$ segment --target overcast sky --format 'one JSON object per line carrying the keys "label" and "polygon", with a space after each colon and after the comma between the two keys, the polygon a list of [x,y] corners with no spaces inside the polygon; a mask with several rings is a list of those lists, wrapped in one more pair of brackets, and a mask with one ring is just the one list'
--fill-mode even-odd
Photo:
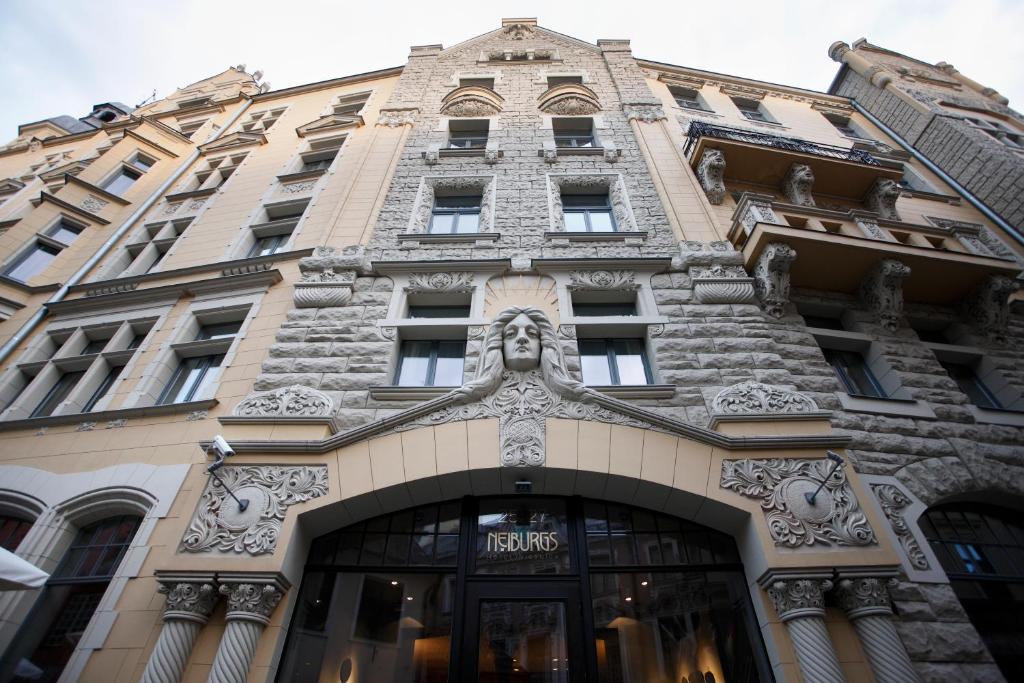
{"label": "overcast sky", "polygon": [[61,114],[84,116],[95,102],[120,101],[135,106],[156,91],[158,96],[236,64],[262,70],[274,89],[403,64],[410,45],[440,43],[447,47],[500,26],[502,16],[538,16],[540,25],[593,43],[597,38],[629,38],[638,57],[825,91],[838,67],[825,54],[832,41],[862,38],[928,62],[948,61],[967,75],[1002,92],[1018,110],[1024,106],[1024,45],[1019,33],[1024,25],[1024,0],[858,0],[854,2],[652,2],[593,0],[470,2],[465,0],[337,2],[302,0],[229,2],[225,0],[105,0],[101,3],[59,0],[5,0],[0,7],[0,78],[5,106],[0,111],[0,142],[15,138],[17,125]]}

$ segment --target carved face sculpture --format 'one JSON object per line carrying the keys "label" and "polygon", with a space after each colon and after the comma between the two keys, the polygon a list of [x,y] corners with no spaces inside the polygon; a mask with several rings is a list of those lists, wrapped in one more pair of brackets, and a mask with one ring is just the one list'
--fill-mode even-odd
{"label": "carved face sculpture", "polygon": [[506,325],[503,332],[503,351],[505,367],[511,370],[523,371],[535,368],[539,365],[541,347],[539,327],[526,315],[521,313]]}

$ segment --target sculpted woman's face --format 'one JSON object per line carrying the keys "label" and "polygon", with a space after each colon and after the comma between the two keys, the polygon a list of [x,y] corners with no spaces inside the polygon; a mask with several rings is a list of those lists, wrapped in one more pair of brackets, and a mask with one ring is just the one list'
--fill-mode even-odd
{"label": "sculpted woman's face", "polygon": [[537,367],[539,363],[541,346],[539,328],[526,314],[520,314],[505,326],[503,333],[503,350],[505,367],[512,370],[523,371]]}

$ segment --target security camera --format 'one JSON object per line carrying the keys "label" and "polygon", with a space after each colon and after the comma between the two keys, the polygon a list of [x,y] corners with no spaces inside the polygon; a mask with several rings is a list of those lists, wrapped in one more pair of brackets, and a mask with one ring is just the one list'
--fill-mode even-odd
{"label": "security camera", "polygon": [[227,457],[235,454],[235,452],[227,441],[220,435],[216,435],[211,444],[210,449],[218,460],[221,460]]}

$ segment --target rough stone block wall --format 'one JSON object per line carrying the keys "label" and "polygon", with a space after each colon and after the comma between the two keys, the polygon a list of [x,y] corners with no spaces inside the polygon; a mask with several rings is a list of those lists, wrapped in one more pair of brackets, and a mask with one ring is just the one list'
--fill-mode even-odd
{"label": "rough stone block wall", "polygon": [[857,73],[847,68],[841,81],[836,89],[835,94],[853,99],[904,138],[913,144],[928,125],[931,115],[922,112],[891,91],[878,89]]}

